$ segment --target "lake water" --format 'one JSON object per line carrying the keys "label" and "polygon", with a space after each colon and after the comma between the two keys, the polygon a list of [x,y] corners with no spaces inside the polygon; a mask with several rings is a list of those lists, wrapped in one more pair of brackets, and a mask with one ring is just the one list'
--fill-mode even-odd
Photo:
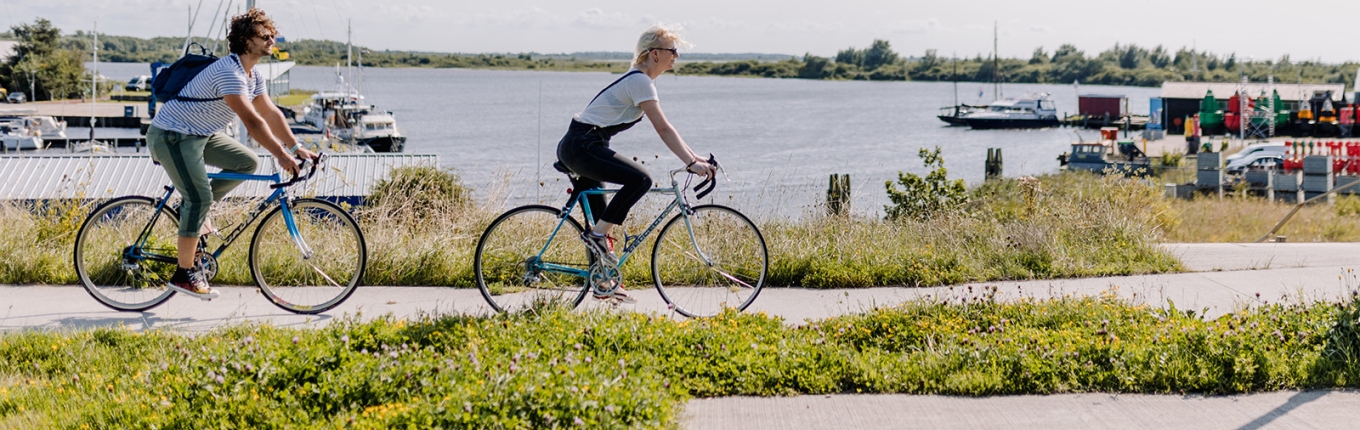
{"label": "lake water", "polygon": [[[665,114],[697,154],[715,153],[732,181],[720,183],[714,200],[732,204],[755,216],[797,216],[823,202],[830,173],[851,174],[854,212],[881,214],[888,201],[883,185],[900,171],[925,174],[917,149],[941,147],[950,176],[973,184],[982,181],[987,148],[1002,148],[1007,178],[1057,171],[1057,158],[1079,134],[1088,141],[1097,137],[1098,131],[1061,128],[1034,130],[971,130],[966,127],[947,127],[935,117],[940,107],[954,103],[954,84],[947,82],[880,82],[678,76],[666,74],[656,81]],[[491,190],[508,190],[508,204],[542,201],[559,204],[566,186],[565,178],[551,169],[557,143],[573,115],[617,76],[609,73],[371,68],[364,69],[363,90],[368,102],[393,112],[408,139],[407,152],[439,154],[443,166],[453,169],[483,197]],[[1145,113],[1158,88],[1022,84],[1003,85],[1002,95],[1017,96],[1032,92],[1051,93],[1060,113],[1076,111],[1078,93],[1125,94],[1131,113]],[[645,120],[632,129],[613,138],[612,149],[645,161],[657,183],[666,184],[665,170],[681,166]],[[334,68],[298,66],[291,71],[293,89],[332,90],[336,81]],[[959,97],[962,102],[985,102],[993,99],[991,83],[959,83]],[[148,65],[101,63],[100,74],[120,80],[148,72]]]}

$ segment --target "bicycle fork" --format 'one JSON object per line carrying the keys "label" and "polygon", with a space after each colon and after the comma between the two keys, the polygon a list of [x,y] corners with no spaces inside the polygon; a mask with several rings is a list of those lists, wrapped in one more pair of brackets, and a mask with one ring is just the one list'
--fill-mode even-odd
{"label": "bicycle fork", "polygon": [[302,237],[295,221],[289,199],[287,197],[280,199],[280,203],[286,226],[293,242],[300,252],[304,260],[310,260],[314,254],[313,251]]}

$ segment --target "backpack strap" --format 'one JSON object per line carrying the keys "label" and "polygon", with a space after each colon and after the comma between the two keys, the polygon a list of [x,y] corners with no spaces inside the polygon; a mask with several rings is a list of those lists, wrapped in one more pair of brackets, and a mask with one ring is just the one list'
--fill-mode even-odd
{"label": "backpack strap", "polygon": [[[222,100],[224,97],[210,98],[199,98],[185,97],[181,96],[177,93],[172,100],[178,100],[184,102],[206,102]],[[232,59],[239,68],[240,66],[243,71],[243,66],[236,54],[232,54],[227,57]],[[189,82],[185,82],[185,88],[187,88]],[[179,91],[183,92],[184,88]],[[217,57],[211,57],[215,59]]]}
{"label": "backpack strap", "polygon": [[608,90],[628,77],[635,74],[640,74],[644,72],[634,69],[626,73],[621,77],[610,84],[600,91],[587,105],[588,106],[601,96],[604,92]]}

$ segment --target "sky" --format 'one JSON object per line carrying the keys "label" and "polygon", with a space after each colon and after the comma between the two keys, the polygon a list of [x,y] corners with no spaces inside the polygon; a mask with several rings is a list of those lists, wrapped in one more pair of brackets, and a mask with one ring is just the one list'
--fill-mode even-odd
{"label": "sky", "polygon": [[[277,20],[281,34],[289,38],[344,40],[346,21],[352,22],[354,44],[377,49],[473,53],[510,52],[564,53],[587,51],[631,51],[640,32],[656,22],[682,25],[695,53],[758,53],[833,56],[839,49],[868,47],[874,39],[885,39],[902,56],[919,56],[934,48],[943,56],[986,56],[992,51],[994,23],[1001,57],[1029,58],[1040,46],[1050,55],[1062,43],[1074,44],[1090,57],[1118,43],[1152,47],[1161,44],[1173,52],[1183,46],[1223,55],[1235,53],[1240,60],[1278,59],[1288,54],[1293,61],[1318,60],[1331,64],[1360,59],[1360,1],[1311,0],[1294,6],[1280,1],[1127,0],[1123,1],[995,0],[861,0],[815,1],[673,0],[669,1],[579,0],[532,1],[518,0],[257,0],[256,5]],[[221,9],[239,10],[247,0],[0,0],[0,25],[11,26],[45,17],[66,33],[98,27],[100,33],[144,37],[186,35],[192,9],[201,6],[193,32],[197,37],[221,30]]]}

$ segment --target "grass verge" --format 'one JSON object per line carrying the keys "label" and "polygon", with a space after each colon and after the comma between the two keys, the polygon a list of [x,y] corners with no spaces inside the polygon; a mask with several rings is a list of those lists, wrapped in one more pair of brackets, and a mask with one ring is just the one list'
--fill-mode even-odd
{"label": "grass verge", "polygon": [[1268,304],[1208,321],[1191,312],[1134,305],[1110,296],[995,303],[992,290],[971,297],[923,301],[790,327],[774,316],[728,313],[712,319],[678,321],[638,314],[578,313],[549,308],[516,315],[338,322],[316,330],[244,325],[198,335],[110,328],[70,332],[15,332],[0,334],[0,427],[30,428],[343,427],[368,428],[417,427],[504,428],[563,427],[674,427],[684,400],[692,396],[775,395],[838,393],[921,393],[961,395],[1037,394],[1083,392],[1172,393],[1223,393],[1360,386],[1360,299],[1340,303]]}
{"label": "grass verge", "polygon": [[[1153,188],[1131,180],[1072,174],[1047,176],[1023,183],[1017,180],[991,181],[972,191],[974,203],[964,212],[923,220],[886,221],[878,218],[809,216],[799,220],[757,220],[766,240],[771,259],[769,285],[838,288],[886,285],[939,285],[979,281],[1157,273],[1181,270],[1178,261],[1158,248],[1169,205]],[[375,205],[354,209],[369,246],[369,263],[363,284],[474,287],[473,252],[483,229],[506,208],[472,202],[466,189],[449,173],[428,168],[399,170],[374,193]],[[0,259],[0,283],[76,283],[70,261],[75,233],[93,204],[68,203],[37,210],[12,206],[0,206],[0,246],[8,257]],[[214,283],[252,285],[246,259],[250,230],[221,259],[221,270]],[[644,243],[623,270],[629,284],[650,285],[650,243]],[[227,203],[213,218],[219,228],[239,223],[251,205]],[[625,226],[633,235],[642,232],[654,214],[640,207]]]}

